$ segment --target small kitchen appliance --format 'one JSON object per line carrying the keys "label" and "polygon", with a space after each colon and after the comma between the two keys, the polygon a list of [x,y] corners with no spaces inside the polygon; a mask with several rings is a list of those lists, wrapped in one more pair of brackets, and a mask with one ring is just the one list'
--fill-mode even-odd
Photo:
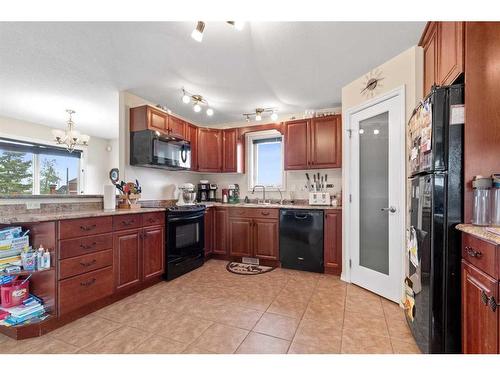
{"label": "small kitchen appliance", "polygon": [[309,204],[312,205],[330,205],[331,203],[331,198],[329,193],[325,192],[312,192],[310,193],[309,194]]}
{"label": "small kitchen appliance", "polygon": [[480,176],[475,176],[472,182],[473,192],[473,211],[472,224],[479,226],[487,226],[491,224],[491,201],[493,182],[491,178],[487,178]]}
{"label": "small kitchen appliance", "polygon": [[231,203],[236,204],[234,203],[239,203],[239,185],[237,184],[231,184],[229,185],[228,186],[228,203]]}
{"label": "small kitchen appliance", "polygon": [[195,205],[196,197],[196,193],[194,190],[194,185],[190,183],[185,183],[179,186],[180,193],[179,191],[179,198],[177,204],[177,206],[190,206]]}
{"label": "small kitchen appliance", "polygon": [[208,197],[208,201],[215,201],[216,199],[216,194],[218,187],[216,184],[209,184]]}

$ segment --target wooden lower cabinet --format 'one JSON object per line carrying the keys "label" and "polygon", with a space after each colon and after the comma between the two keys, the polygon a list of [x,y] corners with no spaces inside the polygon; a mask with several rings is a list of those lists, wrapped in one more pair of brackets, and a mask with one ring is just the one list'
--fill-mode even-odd
{"label": "wooden lower cabinet", "polygon": [[214,214],[213,223],[214,227],[213,232],[214,237],[213,242],[213,253],[216,254],[227,255],[227,240],[228,212],[226,208],[220,207],[214,207]]}
{"label": "wooden lower cabinet", "polygon": [[114,249],[115,284],[116,290],[134,286],[139,284],[141,281],[141,276],[142,260],[141,254],[142,240],[141,236],[142,230],[136,229],[126,231],[116,232],[113,239]]}
{"label": "wooden lower cabinet", "polygon": [[165,255],[164,246],[165,238],[163,226],[159,226],[155,227],[147,227],[143,229],[143,245],[142,243],[143,253],[142,257],[143,267],[142,280],[144,281],[163,274],[165,269]]}
{"label": "wooden lower cabinet", "polygon": [[325,210],[324,221],[324,261],[325,273],[330,273],[340,275],[342,268],[342,210]]}
{"label": "wooden lower cabinet", "polygon": [[278,210],[272,209],[245,209],[235,208],[230,210],[229,215],[229,226],[228,241],[229,255],[236,257],[253,257],[270,260],[279,260],[279,227]]}
{"label": "wooden lower cabinet", "polygon": [[215,209],[212,207],[208,207],[205,213],[204,226],[205,253],[205,257],[211,255],[213,251],[214,227],[214,215]]}
{"label": "wooden lower cabinet", "polygon": [[489,302],[493,299],[498,302],[498,281],[494,279],[465,261],[462,261],[462,352],[468,354],[498,354],[498,348],[499,330],[498,321],[499,315],[498,308],[494,310]]}
{"label": "wooden lower cabinet", "polygon": [[253,229],[253,244],[254,256],[261,259],[279,260],[279,220],[275,219],[253,219],[254,226]]}
{"label": "wooden lower cabinet", "polygon": [[230,252],[230,256],[235,256],[250,257],[253,253],[252,248],[253,250],[253,219],[236,217],[229,220],[229,233],[228,245]]}

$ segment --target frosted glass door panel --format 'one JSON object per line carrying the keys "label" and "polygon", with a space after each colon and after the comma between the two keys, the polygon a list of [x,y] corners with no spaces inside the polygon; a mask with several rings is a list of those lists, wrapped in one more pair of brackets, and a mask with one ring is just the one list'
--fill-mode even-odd
{"label": "frosted glass door panel", "polygon": [[389,113],[385,112],[359,122],[359,189],[360,193],[359,218],[360,240],[359,265],[387,275],[389,274],[389,217],[388,212],[381,209],[389,207],[389,188],[388,184],[389,178],[389,140],[388,127]]}

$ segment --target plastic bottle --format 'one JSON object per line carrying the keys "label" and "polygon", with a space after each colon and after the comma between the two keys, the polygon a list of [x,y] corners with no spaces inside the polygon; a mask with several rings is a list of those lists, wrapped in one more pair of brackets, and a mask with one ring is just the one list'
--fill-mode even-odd
{"label": "plastic bottle", "polygon": [[43,269],[43,262],[44,250],[43,245],[40,245],[37,251],[36,256],[36,269],[39,270]]}
{"label": "plastic bottle", "polygon": [[42,263],[43,265],[43,269],[49,269],[51,267],[51,263],[50,258],[51,258],[50,253],[46,248],[44,255],[43,253],[43,259]]}

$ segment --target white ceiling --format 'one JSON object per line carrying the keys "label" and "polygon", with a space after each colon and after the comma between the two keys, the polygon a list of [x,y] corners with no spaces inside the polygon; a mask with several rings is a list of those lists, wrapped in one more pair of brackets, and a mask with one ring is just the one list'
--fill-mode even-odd
{"label": "white ceiling", "polygon": [[[259,107],[277,107],[281,114],[340,106],[342,87],[371,69],[417,43],[425,22],[308,22],[246,23],[244,29],[238,32],[224,22],[207,22],[203,42],[199,43],[189,37],[196,22],[51,23],[13,23],[1,22],[0,27],[0,115],[40,123],[54,127],[63,127],[66,119],[65,108],[76,109],[75,121],[81,130],[93,136],[112,138],[118,136],[118,91],[125,90],[168,107],[174,112],[195,123],[205,125],[242,121],[241,114]],[[194,113],[190,107],[181,102],[181,87],[207,98],[215,113],[211,119],[203,113]]]}

